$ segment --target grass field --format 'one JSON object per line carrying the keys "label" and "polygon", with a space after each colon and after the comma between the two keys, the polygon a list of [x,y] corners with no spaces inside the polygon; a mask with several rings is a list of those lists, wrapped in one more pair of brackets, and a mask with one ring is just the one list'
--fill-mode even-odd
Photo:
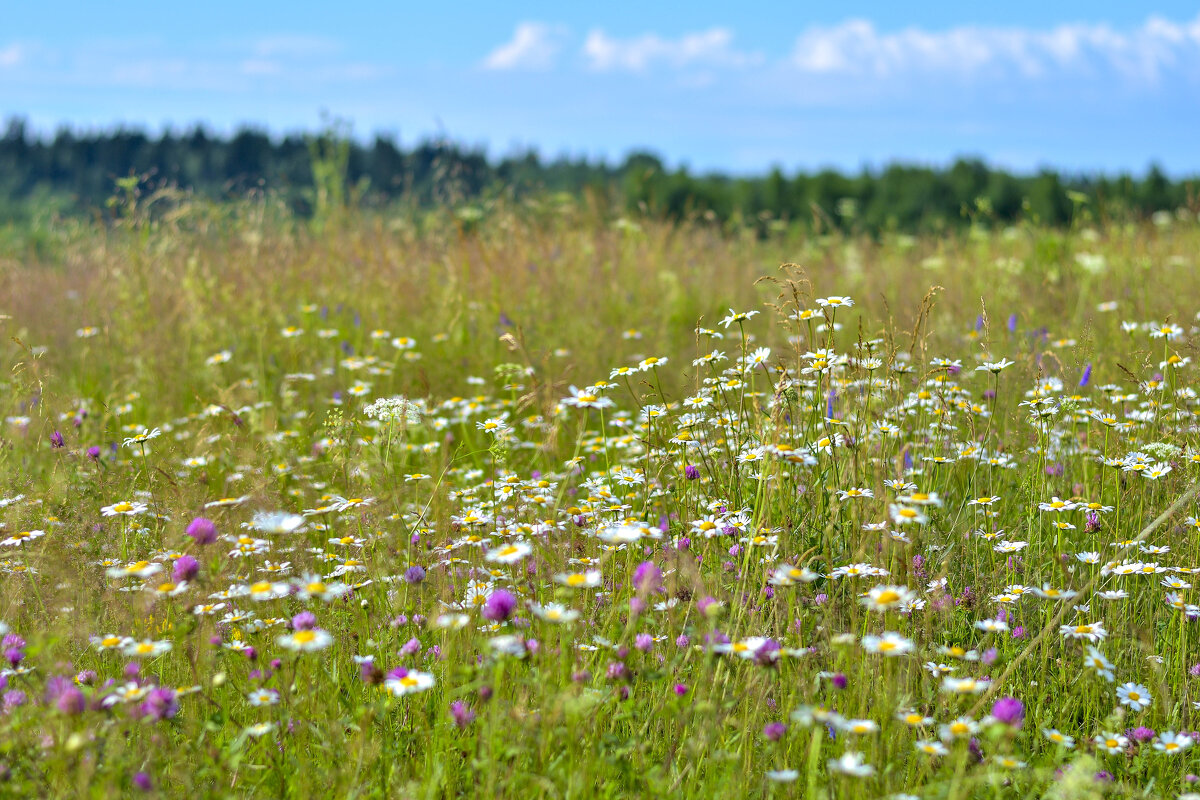
{"label": "grass field", "polygon": [[63,222],[46,241],[0,254],[4,425],[0,435],[0,796],[525,797],[1174,797],[1190,791],[1199,771],[1200,643],[1195,571],[1200,568],[1200,403],[1193,380],[1200,292],[1200,228],[1194,211],[1135,225],[1079,216],[1066,232],[1027,226],[939,237],[817,235],[780,226],[772,235],[613,217],[563,200],[454,216],[370,215],[302,224],[269,203],[187,204],[153,215],[131,208],[114,224]]}

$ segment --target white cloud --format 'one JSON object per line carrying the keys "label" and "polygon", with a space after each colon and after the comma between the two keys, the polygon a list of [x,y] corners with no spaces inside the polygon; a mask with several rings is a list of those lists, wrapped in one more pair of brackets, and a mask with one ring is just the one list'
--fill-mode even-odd
{"label": "white cloud", "polygon": [[733,33],[727,28],[714,28],[701,32],[686,34],[676,39],[669,39],[650,34],[628,39],[616,39],[597,29],[588,34],[584,43],[583,54],[590,68],[597,71],[622,71],[640,72],[658,64],[679,68],[693,65],[738,67],[761,63],[763,59],[760,54],[737,51],[732,46]]}
{"label": "white cloud", "polygon": [[1105,24],[1071,24],[1045,29],[962,26],[939,31],[912,28],[884,34],[869,21],[856,18],[831,27],[811,27],[800,35],[793,50],[792,63],[802,71],[810,74],[888,77],[911,73],[969,76],[986,73],[1009,74],[1031,77],[1112,71],[1126,78],[1153,83],[1170,70],[1200,76],[1200,18],[1179,24],[1156,16],[1139,27],[1122,31]]}
{"label": "white cloud", "polygon": [[517,25],[512,39],[494,50],[483,61],[484,68],[491,70],[503,70],[526,69],[539,70],[551,68],[561,47],[561,42],[566,30],[560,26],[554,26],[538,22],[523,22]]}
{"label": "white cloud", "polygon": [[278,57],[292,57],[299,58],[334,55],[342,50],[342,44],[336,40],[327,37],[298,34],[278,34],[255,39],[251,44],[252,53],[261,58]]}
{"label": "white cloud", "polygon": [[273,76],[282,74],[284,70],[283,66],[280,62],[269,59],[247,59],[242,61],[239,67],[241,73],[248,76]]}
{"label": "white cloud", "polygon": [[4,48],[0,48],[0,68],[16,67],[25,60],[25,50],[20,44],[14,44]]}

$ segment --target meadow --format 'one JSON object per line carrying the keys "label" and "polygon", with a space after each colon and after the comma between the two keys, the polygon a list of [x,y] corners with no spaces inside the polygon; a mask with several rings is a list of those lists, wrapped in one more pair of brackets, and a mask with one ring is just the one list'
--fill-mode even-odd
{"label": "meadow", "polygon": [[0,250],[4,420],[0,436],[0,796],[85,797],[796,797],[1185,797],[1200,789],[1200,605],[1200,437],[1195,366],[1200,287],[1200,223],[1194,209],[1136,222],[1102,219],[1078,207],[1068,228],[987,225],[943,235],[878,235],[631,218],[560,197],[431,214],[367,212],[306,223],[263,198],[234,204],[130,202],[112,222],[62,220],[37,244]]}

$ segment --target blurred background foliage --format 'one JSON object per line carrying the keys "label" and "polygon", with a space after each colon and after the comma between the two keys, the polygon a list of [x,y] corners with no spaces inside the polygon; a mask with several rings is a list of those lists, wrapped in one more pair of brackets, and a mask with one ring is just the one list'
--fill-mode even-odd
{"label": "blurred background foliage", "polygon": [[705,220],[767,231],[792,224],[819,231],[875,234],[886,231],[917,233],[965,229],[977,223],[1010,224],[1024,219],[1049,227],[1070,225],[1081,208],[1100,221],[1147,219],[1157,212],[1200,209],[1200,180],[1170,178],[1153,165],[1143,176],[1069,175],[1046,170],[1033,174],[1013,174],[976,159],[960,159],[946,168],[899,163],[848,175],[832,169],[790,174],[777,167],[764,176],[693,175],[686,166],[670,168],[652,152],[632,152],[620,163],[565,157],[547,159],[531,151],[491,160],[484,150],[444,140],[425,141],[406,148],[390,136],[356,139],[346,121],[329,118],[317,133],[273,137],[261,129],[243,128],[224,138],[199,127],[155,135],[129,128],[87,131],[62,128],[52,137],[35,135],[23,118],[10,118],[0,137],[0,225],[26,225],[51,217],[116,215],[114,196],[169,190],[217,200],[269,192],[302,218],[324,219],[349,203],[357,207],[459,208],[468,223],[477,206],[495,200],[566,195],[612,212],[641,213],[668,220]]}

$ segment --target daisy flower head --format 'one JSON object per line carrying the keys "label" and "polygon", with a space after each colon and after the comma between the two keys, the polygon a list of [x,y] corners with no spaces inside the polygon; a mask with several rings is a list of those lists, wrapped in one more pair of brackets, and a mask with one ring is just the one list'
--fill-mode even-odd
{"label": "daisy flower head", "polygon": [[275,642],[280,646],[291,651],[305,653],[318,651],[326,648],[333,643],[333,636],[326,631],[318,628],[309,628],[305,627],[279,636]]}
{"label": "daisy flower head", "polygon": [[1011,361],[1006,358],[1002,358],[1001,360],[992,362],[986,362],[974,369],[977,371],[985,371],[997,375],[1003,370],[1010,366],[1014,365],[1016,362]]}
{"label": "daisy flower head", "polygon": [[412,670],[403,670],[400,676],[387,679],[384,683],[386,690],[394,696],[400,697],[425,691],[433,687],[435,683],[434,675],[428,673]]}
{"label": "daisy flower head", "polygon": [[600,571],[596,570],[589,570],[581,573],[559,573],[554,576],[554,580],[558,583],[573,588],[594,588],[600,586],[602,578]]}
{"label": "daisy flower head", "polygon": [[155,562],[142,560],[121,566],[114,566],[107,569],[106,575],[111,578],[133,577],[142,578],[147,578],[162,571],[162,565]]}
{"label": "daisy flower head", "polygon": [[19,546],[25,543],[44,536],[45,532],[41,530],[32,530],[30,531],[24,531],[15,533],[7,538],[0,540],[0,546]]}
{"label": "daisy flower head", "polygon": [[932,725],[934,721],[932,717],[926,716],[917,711],[909,709],[902,709],[896,713],[896,719],[911,728],[922,727]]}
{"label": "daisy flower head", "polygon": [[1134,711],[1139,711],[1145,708],[1150,704],[1152,699],[1148,689],[1142,685],[1131,682],[1127,682],[1117,687],[1116,691],[1119,702]]}
{"label": "daisy flower head", "polygon": [[916,595],[907,586],[887,585],[880,585],[869,590],[859,601],[870,609],[880,611],[886,611],[911,602]]}
{"label": "daisy flower head", "polygon": [[1062,500],[1057,496],[1053,496],[1051,501],[1039,503],[1038,509],[1045,512],[1060,512],[1074,510],[1078,504],[1068,500]]}
{"label": "daisy flower head", "polygon": [[845,307],[852,307],[854,304],[852,298],[845,296],[830,296],[823,298],[816,298],[816,304],[822,308],[831,308],[835,309]]}
{"label": "daisy flower head", "polygon": [[1099,649],[1094,646],[1089,645],[1086,653],[1084,657],[1084,664],[1085,668],[1091,669],[1096,672],[1099,676],[1110,682],[1114,681],[1113,665],[1104,655]]}
{"label": "daisy flower head", "polygon": [[846,751],[838,759],[830,759],[827,763],[829,771],[855,777],[869,777],[875,773],[875,768],[868,764],[864,763],[864,757],[862,753],[851,751]]}
{"label": "daisy flower head", "polygon": [[727,316],[720,321],[724,328],[728,329],[732,324],[746,322],[759,313],[757,310],[742,312],[735,312],[731,310]]}
{"label": "daisy flower head", "polygon": [[164,640],[146,640],[135,641],[129,638],[121,647],[121,652],[128,657],[141,658],[153,658],[163,655],[172,649],[172,642]]}
{"label": "daisy flower head", "polygon": [[121,636],[114,634],[110,634],[102,636],[94,636],[90,637],[91,644],[99,651],[104,651],[122,649],[135,641],[131,638],[126,636]]}
{"label": "daisy flower head", "polygon": [[864,636],[862,640],[862,646],[868,653],[877,653],[891,657],[902,656],[912,651],[914,647],[914,642],[895,632],[886,632],[879,636],[873,635]]}
{"label": "daisy flower head", "polygon": [[1120,734],[1110,732],[1106,732],[1097,735],[1093,740],[1098,749],[1110,754],[1119,754],[1124,752],[1129,745],[1129,741],[1127,737]]}
{"label": "daisy flower head", "polygon": [[615,404],[611,399],[600,395],[587,389],[581,390],[573,385],[569,387],[570,396],[562,400],[563,404],[578,408],[589,408],[602,409],[611,407]]}
{"label": "daisy flower head", "polygon": [[574,621],[579,618],[580,614],[579,612],[557,603],[550,603],[543,605],[533,605],[531,609],[534,615],[545,621],[560,623],[569,623]]}
{"label": "daisy flower head", "polygon": [[889,515],[894,524],[902,526],[905,525],[923,525],[927,524],[929,520],[928,516],[917,507],[899,504],[889,504]]}
{"label": "daisy flower head", "polygon": [[1193,739],[1186,735],[1182,734],[1178,734],[1172,731],[1165,731],[1160,733],[1158,739],[1153,746],[1155,750],[1170,755],[1176,755],[1181,753],[1191,747],[1193,743]]}
{"label": "daisy flower head", "polygon": [[148,509],[147,503],[132,501],[122,501],[101,508],[102,516],[135,516],[145,513]]}
{"label": "daisy flower head", "polygon": [[485,557],[487,561],[495,563],[508,564],[516,563],[527,556],[532,552],[532,547],[525,542],[517,541],[488,551]]}
{"label": "daisy flower head", "polygon": [[926,755],[938,757],[944,756],[948,754],[949,750],[942,742],[935,740],[917,740],[914,744],[917,751]]}
{"label": "daisy flower head", "polygon": [[246,735],[256,738],[260,738],[274,731],[279,725],[273,721],[267,721],[250,725],[245,730]]}
{"label": "daisy flower head", "polygon": [[258,512],[253,515],[251,522],[247,525],[251,529],[266,533],[287,534],[302,531],[306,519],[303,516],[286,512]]}
{"label": "daisy flower head", "polygon": [[924,507],[932,506],[939,507],[944,504],[937,492],[925,492],[911,491],[906,495],[902,495],[897,498],[898,502],[906,505]]}
{"label": "daisy flower head", "polygon": [[942,685],[942,691],[949,694],[979,694],[987,688],[987,682],[973,678],[962,678],[944,677]]}
{"label": "daisy flower head", "polygon": [[962,716],[948,723],[942,724],[939,728],[939,732],[940,738],[944,741],[949,741],[969,738],[978,732],[980,726],[978,722],[969,716]]}
{"label": "daisy flower head", "polygon": [[1066,638],[1079,639],[1085,639],[1090,642],[1098,642],[1103,640],[1108,635],[1102,622],[1093,622],[1091,623],[1083,623],[1075,625],[1060,625],[1060,634]]}

